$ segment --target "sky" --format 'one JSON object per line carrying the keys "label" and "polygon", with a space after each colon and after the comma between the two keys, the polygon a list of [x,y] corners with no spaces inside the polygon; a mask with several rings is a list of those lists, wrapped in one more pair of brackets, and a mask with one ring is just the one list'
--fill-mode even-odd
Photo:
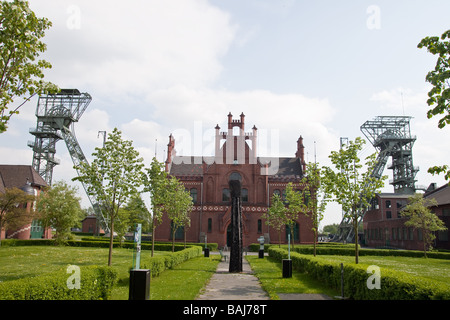
{"label": "sky", "polygon": [[[93,100],[75,127],[75,133],[87,159],[103,143],[99,131],[111,132],[117,126],[125,138],[131,140],[148,166],[155,153],[159,161],[165,161],[169,134],[174,134],[178,155],[211,155],[215,125],[225,128],[229,111],[237,118],[243,112],[246,116],[246,132],[256,125],[260,135],[258,149],[261,156],[294,156],[298,137],[303,135],[308,161],[316,159],[322,165],[329,165],[329,155],[332,150],[338,150],[341,136],[352,139],[363,135],[359,127],[366,121],[381,115],[412,115],[411,132],[418,137],[413,148],[414,165],[420,167],[416,184],[426,186],[435,181],[439,186],[445,183],[443,176],[432,176],[426,172],[430,166],[448,164],[450,128],[438,129],[437,118],[427,119],[427,93],[431,86],[425,82],[425,75],[435,67],[436,58],[425,50],[416,46],[425,36],[438,36],[450,28],[448,17],[450,2],[446,0],[347,1],[253,0],[69,0],[30,0],[30,8],[40,17],[48,17],[54,24],[43,39],[48,49],[41,57],[52,63],[52,69],[45,72],[45,79],[63,88],[76,88],[91,95]],[[38,100],[34,98],[22,107],[19,115],[12,118],[7,132],[0,135],[0,163],[31,165],[32,151],[26,143],[35,139],[28,130],[36,126],[35,108]],[[57,143],[57,156],[62,163],[54,168],[53,179],[70,181],[76,174],[64,141]],[[339,223],[342,217],[340,207],[330,204],[320,225]],[[376,152],[368,141],[360,157]],[[84,208],[89,205],[81,185],[73,181],[78,186]],[[393,192],[393,187],[387,183],[382,191]],[[392,179],[391,169],[383,171]]]}

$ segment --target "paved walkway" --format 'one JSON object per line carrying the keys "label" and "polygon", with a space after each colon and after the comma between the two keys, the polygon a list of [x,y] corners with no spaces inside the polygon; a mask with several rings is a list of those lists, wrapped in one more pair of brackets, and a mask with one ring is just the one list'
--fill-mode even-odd
{"label": "paved walkway", "polygon": [[[261,287],[261,285],[257,277],[253,275],[253,272],[247,260],[243,257],[243,273],[229,273],[229,252],[224,253],[227,257],[226,261],[221,261],[218,265],[216,272],[211,278],[204,291],[196,300],[269,300],[269,296]],[[332,298],[323,294],[298,294],[294,293],[290,294],[284,294],[278,293],[280,300],[332,300]],[[259,253],[247,253],[250,255],[256,255]],[[220,254],[217,252],[213,252],[210,254]]]}
{"label": "paved walkway", "polygon": [[243,273],[229,273],[229,252],[226,252],[227,260],[219,263],[215,274],[211,278],[205,289],[204,293],[199,296],[196,300],[269,300],[267,293],[262,289],[258,278],[254,276],[250,266],[244,256],[243,261]]}

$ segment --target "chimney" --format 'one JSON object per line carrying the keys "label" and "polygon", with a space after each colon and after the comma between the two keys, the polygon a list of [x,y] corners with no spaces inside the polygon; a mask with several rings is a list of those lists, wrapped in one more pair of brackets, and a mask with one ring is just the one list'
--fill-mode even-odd
{"label": "chimney", "polygon": [[304,150],[305,148],[303,144],[303,138],[304,137],[300,136],[297,142],[297,151],[295,154],[296,157],[300,159],[300,162],[302,167],[302,171],[305,172],[306,170],[306,163],[304,157]]}
{"label": "chimney", "polygon": [[175,145],[175,140],[172,135],[171,133],[169,137],[169,142],[167,146],[168,146],[167,151],[167,159],[165,163],[165,171],[168,172],[169,172],[171,163],[172,163],[172,153],[174,149]]}

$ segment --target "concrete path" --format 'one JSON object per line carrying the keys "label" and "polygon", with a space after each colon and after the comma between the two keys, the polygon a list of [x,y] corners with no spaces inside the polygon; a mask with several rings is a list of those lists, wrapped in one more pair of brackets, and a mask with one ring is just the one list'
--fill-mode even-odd
{"label": "concrete path", "polygon": [[[229,256],[228,256],[226,261],[220,262],[215,273],[211,278],[204,291],[196,300],[269,300],[267,293],[262,289],[258,278],[254,276],[250,266],[244,256],[243,259],[243,273],[229,273]],[[224,254],[230,255],[229,252]]]}

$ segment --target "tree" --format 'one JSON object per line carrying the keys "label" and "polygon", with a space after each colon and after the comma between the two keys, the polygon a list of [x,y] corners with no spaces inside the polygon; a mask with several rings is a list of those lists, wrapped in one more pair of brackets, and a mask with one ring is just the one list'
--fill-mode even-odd
{"label": "tree", "polygon": [[299,214],[307,214],[307,209],[306,203],[308,200],[306,194],[305,189],[299,190],[294,190],[292,182],[289,182],[286,188],[286,222],[290,230],[290,234],[292,242],[292,246],[294,247],[294,230]]}
{"label": "tree", "polygon": [[339,224],[330,224],[332,225],[327,225],[323,227],[323,231],[324,233],[333,234],[333,235],[337,233],[338,232]]}
{"label": "tree", "polygon": [[[427,115],[429,119],[435,116],[440,116],[438,127],[443,128],[448,124],[450,124],[450,41],[445,39],[450,39],[450,30],[446,30],[440,37],[435,36],[429,37],[425,37],[418,45],[419,49],[426,47],[429,52],[434,55],[438,55],[437,63],[434,70],[428,72],[426,79],[432,86],[430,92],[429,90],[427,103],[432,109],[428,110]],[[450,170],[448,165],[430,167],[428,172],[433,174],[445,173],[445,179],[450,181]]]}
{"label": "tree", "polygon": [[[47,18],[38,18],[30,8],[27,1],[19,0],[15,0],[11,2],[5,1],[0,2],[0,51],[2,59],[0,59],[0,133],[6,132],[8,122],[12,115],[19,113],[19,108],[36,94],[51,93],[55,93],[60,89],[53,84],[42,80],[44,77],[43,70],[52,67],[50,63],[44,60],[35,61],[39,54],[46,51],[46,44],[39,40],[45,36],[45,30],[50,28],[52,24]],[[9,107],[17,97],[24,97],[25,101],[13,110],[8,111]]]}
{"label": "tree", "polygon": [[143,159],[139,157],[139,153],[132,145],[132,141],[124,140],[121,135],[121,131],[116,128],[110,133],[102,148],[96,148],[92,155],[94,159],[90,165],[83,163],[76,167],[80,175],[72,180],[78,180],[84,183],[89,194],[96,197],[100,204],[108,222],[110,231],[110,242],[109,249],[108,266],[111,265],[115,221],[119,216],[119,210],[123,204],[125,204],[132,195],[138,193],[138,189],[142,184],[142,179]]}
{"label": "tree", "polygon": [[152,215],[151,219],[152,233],[152,249],[151,256],[153,257],[154,253],[154,249],[155,231],[157,226],[162,223],[162,218],[164,211],[164,205],[166,201],[168,190],[168,179],[167,174],[164,170],[164,164],[159,162],[154,156],[150,168],[145,168],[146,173],[143,174],[144,192],[149,192],[151,196],[151,207]]}
{"label": "tree", "polygon": [[[4,193],[0,193],[0,233],[3,228],[8,229],[14,229],[19,227],[25,224],[29,223],[33,216],[34,212],[32,209],[32,206],[28,206],[28,203],[31,203],[35,201],[35,195],[30,195],[23,191],[17,188],[6,188]],[[0,247],[1,245],[1,237],[0,239]]]}
{"label": "tree", "polygon": [[421,231],[423,240],[423,244],[424,256],[427,257],[426,252],[428,248],[432,250],[432,244],[435,238],[434,232],[446,230],[446,228],[443,221],[438,218],[429,208],[437,205],[436,199],[425,199],[422,194],[416,194],[409,198],[409,203],[401,212],[402,216],[410,219],[405,224],[405,226],[409,226]]}
{"label": "tree", "polygon": [[305,186],[304,192],[306,197],[310,201],[306,201],[306,205],[305,212],[310,215],[311,220],[313,225],[312,230],[314,234],[314,256],[316,256],[316,249],[317,235],[320,222],[323,218],[323,214],[325,210],[327,202],[327,195],[324,191],[324,187],[321,182],[320,169],[318,163],[308,163],[306,166],[306,175],[302,180]]}
{"label": "tree", "polygon": [[57,244],[64,244],[66,240],[71,239],[71,234],[70,229],[80,222],[84,214],[80,205],[81,198],[77,196],[77,188],[70,186],[63,181],[58,181],[53,184],[51,188],[47,190],[44,194],[40,196],[37,202],[36,207],[39,214],[39,219],[44,228],[49,227],[53,227],[56,231],[55,240]]}
{"label": "tree", "polygon": [[164,207],[168,217],[172,222],[172,252],[174,252],[175,234],[178,228],[186,225],[190,223],[189,215],[192,210],[192,199],[189,193],[185,189],[184,185],[178,181],[175,177],[170,177],[168,187],[168,196],[165,200]]}
{"label": "tree", "polygon": [[128,212],[129,218],[129,226],[133,226],[136,224],[142,224],[142,231],[147,231],[151,229],[151,218],[150,213],[147,208],[143,200],[142,199],[141,194],[133,194],[123,209]]}
{"label": "tree", "polygon": [[263,214],[263,218],[266,220],[266,224],[274,228],[278,233],[278,242],[280,248],[281,242],[281,233],[282,229],[286,224],[286,208],[279,194],[272,194],[272,200],[271,205],[267,211]]}
{"label": "tree", "polygon": [[381,188],[384,184],[383,180],[388,177],[384,176],[380,179],[373,177],[372,173],[376,164],[376,154],[372,154],[365,159],[364,170],[358,155],[366,141],[359,137],[354,141],[349,141],[349,145],[345,145],[338,151],[332,151],[329,157],[336,170],[324,166],[323,182],[325,192],[342,206],[345,218],[350,218],[355,237],[355,263],[358,264],[358,220],[369,205],[370,200],[374,197],[376,191]]}

